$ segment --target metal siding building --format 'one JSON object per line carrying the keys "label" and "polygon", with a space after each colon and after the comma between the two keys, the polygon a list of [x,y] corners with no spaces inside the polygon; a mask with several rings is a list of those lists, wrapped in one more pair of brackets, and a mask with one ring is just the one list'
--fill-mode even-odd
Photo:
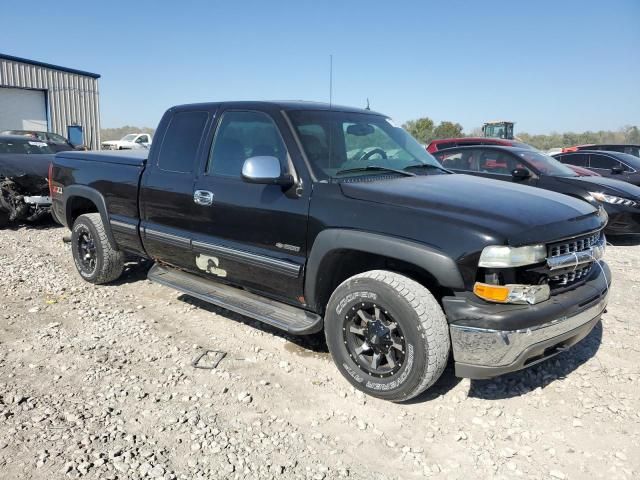
{"label": "metal siding building", "polygon": [[[31,130],[46,130],[67,137],[69,126],[82,126],[85,145],[97,150],[100,146],[100,126],[98,80],[101,75],[2,54],[0,52],[0,130],[18,129]],[[21,118],[22,124],[18,124]]]}

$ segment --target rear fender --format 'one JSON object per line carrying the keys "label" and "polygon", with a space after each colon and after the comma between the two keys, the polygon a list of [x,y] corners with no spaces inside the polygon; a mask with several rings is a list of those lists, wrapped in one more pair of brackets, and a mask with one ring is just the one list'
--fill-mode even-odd
{"label": "rear fender", "polygon": [[70,229],[74,226],[70,224],[72,216],[72,203],[70,200],[74,198],[83,198],[90,201],[95,205],[103,223],[108,239],[112,247],[118,249],[112,232],[105,200],[100,192],[90,187],[81,185],[72,185],[64,188],[64,209],[65,215],[64,224]]}

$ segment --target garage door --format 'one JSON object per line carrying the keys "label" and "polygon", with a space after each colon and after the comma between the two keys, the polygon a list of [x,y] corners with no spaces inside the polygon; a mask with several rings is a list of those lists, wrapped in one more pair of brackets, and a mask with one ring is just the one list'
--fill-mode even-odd
{"label": "garage door", "polygon": [[28,90],[24,89],[0,87],[0,131],[13,129],[47,131],[47,120],[45,96],[45,92],[40,90]]}

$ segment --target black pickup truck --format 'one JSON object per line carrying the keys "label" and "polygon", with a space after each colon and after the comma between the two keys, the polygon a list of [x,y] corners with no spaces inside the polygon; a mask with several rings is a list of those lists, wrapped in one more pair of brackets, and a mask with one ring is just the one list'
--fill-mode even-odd
{"label": "black pickup truck", "polygon": [[549,191],[458,174],[445,170],[414,139],[385,116],[370,111],[303,102],[225,102],[178,106],[167,110],[159,125],[154,143],[149,152],[62,152],[55,156],[50,181],[54,214],[71,230],[72,255],[80,275],[89,282],[105,284],[120,277],[126,253],[154,260],[148,275],[151,280],[272,325],[296,335],[323,331],[337,367],[354,386],[373,396],[396,401],[413,398],[439,379],[452,353],[458,377],[486,378],[521,369],[557,354],[584,338],[598,321],[607,304],[610,271],[601,258],[604,252],[606,213],[582,201]]}

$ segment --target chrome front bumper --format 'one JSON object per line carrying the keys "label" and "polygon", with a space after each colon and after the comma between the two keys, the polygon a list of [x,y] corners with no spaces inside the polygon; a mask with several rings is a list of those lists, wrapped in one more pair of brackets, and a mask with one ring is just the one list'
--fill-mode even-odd
{"label": "chrome front bumper", "polygon": [[457,376],[469,378],[489,378],[527,367],[551,357],[577,343],[589,334],[606,308],[609,291],[607,287],[605,292],[587,308],[569,317],[565,316],[536,326],[520,330],[497,330],[450,324],[450,333]]}

